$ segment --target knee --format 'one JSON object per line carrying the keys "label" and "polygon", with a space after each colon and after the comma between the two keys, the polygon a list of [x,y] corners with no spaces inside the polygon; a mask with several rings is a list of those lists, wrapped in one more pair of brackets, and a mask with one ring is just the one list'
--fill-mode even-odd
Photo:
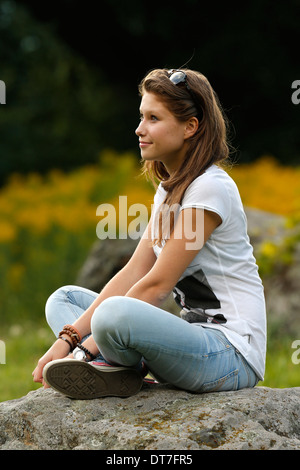
{"label": "knee", "polygon": [[60,302],[65,301],[67,293],[70,289],[71,286],[66,286],[59,288],[50,295],[46,302],[45,309],[45,313],[46,319],[48,324],[51,325],[52,321],[56,318],[60,310],[59,305]]}
{"label": "knee", "polygon": [[95,310],[91,320],[91,331],[93,336],[99,340],[116,331],[125,326],[128,322],[128,314],[129,310],[128,305],[130,299],[122,296],[115,296],[107,299],[102,302]]}

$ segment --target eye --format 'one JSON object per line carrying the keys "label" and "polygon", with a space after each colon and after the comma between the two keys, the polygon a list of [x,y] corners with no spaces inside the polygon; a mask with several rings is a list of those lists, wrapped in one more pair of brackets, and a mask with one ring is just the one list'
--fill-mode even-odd
{"label": "eye", "polygon": [[158,120],[157,116],[156,116],[152,114],[151,117],[151,121],[157,121]]}

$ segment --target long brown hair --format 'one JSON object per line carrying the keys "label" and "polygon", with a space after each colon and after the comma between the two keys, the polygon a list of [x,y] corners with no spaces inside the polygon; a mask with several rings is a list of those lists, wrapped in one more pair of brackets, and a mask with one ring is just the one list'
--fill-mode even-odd
{"label": "long brown hair", "polygon": [[[169,78],[168,69],[155,69],[148,73],[138,86],[141,97],[146,92],[153,93],[158,96],[175,118],[183,123],[192,117],[197,117],[199,121],[198,129],[193,136],[189,138],[187,151],[181,166],[170,176],[165,166],[161,161],[145,161],[143,165],[143,172],[148,175],[156,187],[158,179],[167,193],[163,208],[170,207],[174,204],[181,204],[185,191],[195,178],[201,175],[209,167],[213,164],[220,165],[228,160],[229,152],[229,147],[227,135],[227,121],[217,96],[206,77],[199,72],[187,69],[180,69],[186,73],[188,85],[192,91],[192,97],[184,83],[174,85]],[[161,230],[158,239],[153,242],[160,246],[164,235]]]}

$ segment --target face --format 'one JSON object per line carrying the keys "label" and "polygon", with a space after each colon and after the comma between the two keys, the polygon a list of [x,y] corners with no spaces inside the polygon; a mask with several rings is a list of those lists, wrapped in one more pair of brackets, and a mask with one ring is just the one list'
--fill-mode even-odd
{"label": "face", "polygon": [[186,140],[188,136],[187,123],[183,122],[179,122],[167,108],[162,101],[159,100],[158,96],[152,93],[145,92],[141,100],[140,111],[141,121],[135,132],[139,138],[139,143],[142,159],[149,161],[161,161],[165,166],[169,173],[175,170],[182,163],[186,150]]}

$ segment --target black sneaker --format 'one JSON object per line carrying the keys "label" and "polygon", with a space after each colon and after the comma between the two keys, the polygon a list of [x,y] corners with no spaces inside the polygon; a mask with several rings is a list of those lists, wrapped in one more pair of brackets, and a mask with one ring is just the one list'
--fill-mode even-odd
{"label": "black sneaker", "polygon": [[135,369],[124,367],[115,367],[105,363],[87,362],[66,358],[49,362],[44,368],[43,375],[45,382],[55,390],[71,398],[78,399],[91,399],[109,396],[128,397],[137,393],[141,388],[143,381],[142,375]]}

